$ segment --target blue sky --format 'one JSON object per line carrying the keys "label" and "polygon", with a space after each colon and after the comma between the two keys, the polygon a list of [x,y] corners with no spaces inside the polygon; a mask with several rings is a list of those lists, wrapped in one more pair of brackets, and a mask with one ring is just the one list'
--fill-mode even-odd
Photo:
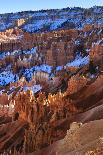
{"label": "blue sky", "polygon": [[57,8],[61,8],[70,7],[78,6],[87,8],[90,7],[97,5],[98,6],[103,6],[103,0],[0,0],[0,13],[12,12],[31,10],[47,9]]}

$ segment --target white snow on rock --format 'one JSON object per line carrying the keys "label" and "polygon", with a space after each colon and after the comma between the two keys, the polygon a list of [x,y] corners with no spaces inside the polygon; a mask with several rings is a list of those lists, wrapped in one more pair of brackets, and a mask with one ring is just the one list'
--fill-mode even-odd
{"label": "white snow on rock", "polygon": [[56,69],[56,71],[59,71],[63,69],[63,66],[57,66]]}
{"label": "white snow on rock", "polygon": [[53,22],[50,27],[51,30],[55,30],[56,29],[62,24],[66,21],[68,20],[64,18],[65,19],[58,19]]}
{"label": "white snow on rock", "polygon": [[[7,56],[11,56],[20,54],[22,51],[20,50],[15,50],[12,52],[0,52],[0,59],[3,59]],[[23,51],[23,54],[28,54],[26,55],[31,54],[36,54],[36,51],[37,47],[34,47],[30,50]]]}
{"label": "white snow on rock", "polygon": [[32,93],[36,93],[42,89],[43,88],[39,85],[35,85],[31,87],[26,86],[24,87],[24,91],[31,90],[34,92]]}
{"label": "white snow on rock", "polygon": [[[44,11],[29,11],[20,13],[2,14],[0,16],[0,31],[6,30],[8,28],[15,27],[14,21],[18,20],[19,19],[23,19],[28,20],[25,24],[24,23],[23,29],[26,31],[31,32],[35,32],[35,31],[43,28],[43,26],[45,26],[50,25],[50,29],[53,30],[55,29],[63,23],[63,21],[68,20],[67,22],[73,22],[75,24],[76,28],[80,28],[84,26],[86,24],[92,24],[96,23],[101,24],[103,23],[103,18],[102,16],[103,12],[103,8],[95,6],[95,7],[88,9],[88,12],[89,10],[91,14],[88,16],[84,15],[85,9],[76,7],[72,8],[59,9],[48,11],[50,10]],[[93,16],[94,14],[94,18]],[[99,16],[100,14],[100,18]],[[27,19],[31,19],[29,20]]]}
{"label": "white snow on rock", "polygon": [[10,83],[11,82],[16,82],[14,81],[19,79],[20,78],[16,75],[15,75],[10,71],[5,71],[1,73],[0,74],[0,86],[4,86]]}
{"label": "white snow on rock", "polygon": [[10,52],[0,52],[0,59],[4,59],[5,57],[10,55]]}
{"label": "white snow on rock", "polygon": [[42,28],[43,28],[44,25],[47,25],[51,23],[51,20],[49,19],[47,20],[38,20],[33,22],[33,23],[25,25],[24,27],[24,31],[25,30],[29,32],[33,32]]}
{"label": "white snow on rock", "polygon": [[31,80],[34,73],[40,71],[46,72],[46,73],[50,74],[52,70],[52,67],[48,65],[44,64],[43,65],[37,66],[35,66],[31,68],[25,70],[24,75],[28,80]]}
{"label": "white snow on rock", "polygon": [[43,71],[49,73],[51,73],[52,67],[48,65],[44,64],[43,65],[37,66],[35,66],[35,71]]}
{"label": "white snow on rock", "polygon": [[89,63],[89,56],[81,57],[82,56],[77,56],[74,61],[73,61],[69,63],[68,62],[66,66],[71,67],[79,67],[85,65]]}
{"label": "white snow on rock", "polygon": [[24,54],[35,54],[36,53],[36,49],[38,48],[35,47],[33,48],[32,49],[27,51],[23,51]]}

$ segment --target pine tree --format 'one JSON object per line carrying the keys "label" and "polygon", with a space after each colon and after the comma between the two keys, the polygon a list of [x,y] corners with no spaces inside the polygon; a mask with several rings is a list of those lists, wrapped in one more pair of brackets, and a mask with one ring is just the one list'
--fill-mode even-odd
{"label": "pine tree", "polygon": [[96,73],[96,69],[95,65],[94,65],[92,60],[90,60],[89,66],[89,70],[91,74],[95,74]]}

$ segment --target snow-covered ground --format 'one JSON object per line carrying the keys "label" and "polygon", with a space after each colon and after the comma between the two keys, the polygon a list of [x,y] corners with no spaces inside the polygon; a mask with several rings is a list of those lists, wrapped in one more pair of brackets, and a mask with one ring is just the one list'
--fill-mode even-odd
{"label": "snow-covered ground", "polygon": [[36,53],[36,49],[38,48],[35,47],[30,50],[23,51],[17,50],[12,51],[14,52],[0,52],[0,59],[3,59],[7,56],[20,55],[22,53],[27,55],[30,54],[35,54]]}
{"label": "snow-covered ground", "polygon": [[63,69],[63,66],[57,66],[56,69],[56,71],[59,71]]}
{"label": "snow-covered ground", "polygon": [[65,22],[66,20],[67,22],[67,18],[60,18],[62,19],[57,19],[53,21],[50,19],[38,20],[34,21],[36,20],[32,21],[32,23],[30,24],[28,24],[24,26],[24,30],[28,31],[29,32],[33,32],[37,30],[44,28],[42,27],[50,26],[50,30],[54,30],[58,28],[60,25],[61,27],[61,24]]}
{"label": "snow-covered ground", "polygon": [[[34,66],[30,68],[26,69],[23,71],[23,75],[26,79],[28,81],[32,80],[33,75],[37,72],[40,71],[42,71],[48,73],[49,75],[52,74],[52,66],[50,66],[46,64],[41,64],[43,65],[35,66]],[[10,70],[11,70],[10,68],[10,64],[5,70],[4,72],[0,73],[0,85],[3,86],[4,86],[10,83],[10,82],[14,82],[16,79],[16,82],[19,78],[18,76],[13,74]],[[66,66],[73,67],[79,67],[85,65],[89,63],[89,56],[82,57],[79,55],[77,55],[75,59],[73,59],[75,60],[71,62],[66,64]],[[36,49],[37,48],[32,48],[34,49],[30,49],[32,50],[27,52],[25,50],[25,54],[35,53]],[[63,69],[63,66],[57,66],[56,69],[56,71],[59,71]]]}
{"label": "snow-covered ground", "polygon": [[10,52],[0,52],[0,59],[4,59],[5,57],[10,55]]}
{"label": "snow-covered ground", "polygon": [[63,19],[58,19],[54,21],[56,22],[52,22],[50,26],[50,30],[54,30],[61,26],[61,24],[62,24],[68,20],[65,18]]}
{"label": "snow-covered ground", "polygon": [[43,71],[48,73],[49,75],[51,73],[52,67],[46,64],[42,64],[44,65],[36,66],[35,67],[35,71]]}
{"label": "snow-covered ground", "polygon": [[[44,64],[43,64],[39,66],[35,66],[28,69],[25,69],[25,71],[23,71],[23,75],[25,76],[28,81],[30,81],[31,80],[34,73],[40,71],[46,72],[46,73],[50,74],[52,70],[52,67],[48,65]],[[0,75],[0,86],[4,86],[10,83],[10,82],[14,82],[18,80],[20,78],[18,76],[13,74],[10,70],[10,66],[9,66],[4,70],[6,71],[1,72]]]}
{"label": "snow-covered ground", "polygon": [[42,89],[43,88],[39,85],[35,85],[31,87],[26,86],[22,89],[24,89],[24,91],[31,90],[34,92],[32,93],[36,93]]}
{"label": "snow-covered ground", "polygon": [[38,48],[35,47],[30,50],[24,51],[22,52],[25,54],[35,54],[36,53],[36,49]]}
{"label": "snow-covered ground", "polygon": [[48,65],[44,64],[43,64],[39,66],[35,66],[29,69],[26,69],[24,73],[24,75],[26,78],[27,79],[30,81],[31,80],[34,73],[40,71],[46,72],[46,73],[50,74],[52,70],[52,67]]}
{"label": "snow-covered ground", "polygon": [[81,57],[82,56],[77,56],[74,61],[71,62],[66,64],[66,66],[71,67],[79,67],[85,65],[89,63],[89,56]]}
{"label": "snow-covered ground", "polygon": [[[49,25],[50,30],[52,30],[56,29],[62,24],[66,21],[69,23],[70,22],[74,23],[76,28],[80,28],[84,26],[86,24],[92,24],[96,23],[101,24],[103,23],[103,18],[102,16],[103,12],[103,8],[101,7],[96,7],[96,6],[87,10],[90,12],[90,15],[86,16],[85,13],[85,9],[76,7],[72,8],[59,9],[51,11],[52,10],[48,11],[49,10],[45,11],[27,11],[23,13],[18,13],[2,15],[0,17],[0,31],[2,31],[6,29],[11,27],[15,27],[14,21],[18,20],[19,19],[24,19],[27,21],[23,27],[22,28],[26,31],[30,32],[34,32],[39,30]],[[7,17],[7,21],[6,19]]]}
{"label": "snow-covered ground", "polygon": [[[77,55],[75,59],[71,62],[67,63],[65,67],[64,65],[64,69],[66,66],[71,67],[79,67],[89,64],[89,56],[82,57],[79,55]],[[56,71],[59,71],[63,69],[63,66],[57,66],[56,69]]]}
{"label": "snow-covered ground", "polygon": [[10,82],[14,82],[18,80],[19,79],[18,75],[14,75],[11,71],[5,71],[1,73],[0,74],[0,86],[4,86],[10,83]]}
{"label": "snow-covered ground", "polygon": [[44,26],[45,24],[45,26],[51,23],[51,20],[50,19],[46,20],[39,20],[35,21],[35,19],[33,23],[33,20],[31,24],[28,24],[24,26],[24,30],[25,30],[29,32],[33,32],[37,30],[42,29]]}

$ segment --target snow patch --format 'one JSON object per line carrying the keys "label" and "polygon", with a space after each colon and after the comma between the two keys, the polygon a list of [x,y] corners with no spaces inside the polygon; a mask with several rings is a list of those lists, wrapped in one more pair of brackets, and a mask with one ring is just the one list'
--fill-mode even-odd
{"label": "snow patch", "polygon": [[70,62],[72,63],[67,63],[67,65],[65,66],[72,67],[79,67],[85,65],[89,63],[89,56],[81,57],[82,56],[77,56],[74,61]]}
{"label": "snow patch", "polygon": [[18,75],[14,75],[11,71],[5,71],[1,73],[0,74],[0,86],[4,86],[10,83],[10,82],[14,82],[18,80],[19,79]]}
{"label": "snow patch", "polygon": [[31,87],[25,86],[24,87],[24,91],[31,90],[34,92],[32,93],[36,93],[42,89],[43,88],[39,85],[35,85]]}

